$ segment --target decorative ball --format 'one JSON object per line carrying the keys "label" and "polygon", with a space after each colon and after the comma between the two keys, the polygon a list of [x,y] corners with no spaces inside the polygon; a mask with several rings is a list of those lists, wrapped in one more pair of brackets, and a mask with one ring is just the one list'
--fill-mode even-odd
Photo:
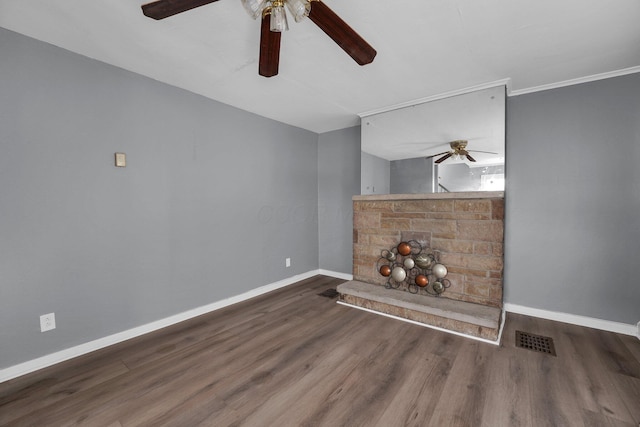
{"label": "decorative ball", "polygon": [[393,262],[396,258],[396,254],[394,252],[385,249],[381,251],[381,256],[386,259]]}
{"label": "decorative ball", "polygon": [[436,278],[440,279],[445,277],[447,274],[447,269],[444,265],[440,264],[435,264],[432,268],[432,272]]}
{"label": "decorative ball", "polygon": [[415,281],[418,286],[423,287],[427,286],[429,282],[427,276],[421,274],[417,276],[416,275]]}
{"label": "decorative ball", "polygon": [[410,269],[414,268],[415,264],[415,261],[411,258],[406,258],[403,263],[406,268]]}
{"label": "decorative ball", "polygon": [[406,242],[401,242],[397,247],[398,253],[403,256],[409,255],[411,252],[411,246]]}
{"label": "decorative ball", "polygon": [[390,276],[391,272],[391,268],[387,265],[384,265],[380,267],[380,274],[386,277]]}
{"label": "decorative ball", "polygon": [[432,286],[435,293],[439,294],[443,293],[445,288],[442,282],[438,281],[435,281]]}
{"label": "decorative ball", "polygon": [[430,267],[433,261],[431,257],[426,254],[420,254],[415,257],[415,263],[419,268],[426,269]]}
{"label": "decorative ball", "polygon": [[406,272],[403,268],[398,266],[399,267],[394,267],[391,273],[391,277],[397,282],[401,282],[405,280],[406,278]]}

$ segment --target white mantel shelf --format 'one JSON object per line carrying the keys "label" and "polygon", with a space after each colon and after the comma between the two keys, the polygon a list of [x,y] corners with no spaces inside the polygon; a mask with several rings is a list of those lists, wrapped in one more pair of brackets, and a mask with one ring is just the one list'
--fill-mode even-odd
{"label": "white mantel shelf", "polygon": [[412,194],[390,194],[368,195],[356,195],[351,199],[354,201],[373,201],[396,200],[414,200],[437,199],[489,199],[504,198],[504,191],[496,192],[478,191],[480,192],[455,192]]}

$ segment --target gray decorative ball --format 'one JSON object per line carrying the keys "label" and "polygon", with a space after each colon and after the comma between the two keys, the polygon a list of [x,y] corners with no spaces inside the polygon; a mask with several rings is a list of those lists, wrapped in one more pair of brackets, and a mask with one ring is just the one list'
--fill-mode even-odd
{"label": "gray decorative ball", "polygon": [[444,292],[445,288],[442,282],[438,281],[435,281],[432,286],[434,291],[438,294],[440,294]]}
{"label": "gray decorative ball", "polygon": [[432,263],[432,261],[431,257],[425,254],[420,254],[415,257],[415,261],[416,265],[420,268],[425,269],[430,267]]}

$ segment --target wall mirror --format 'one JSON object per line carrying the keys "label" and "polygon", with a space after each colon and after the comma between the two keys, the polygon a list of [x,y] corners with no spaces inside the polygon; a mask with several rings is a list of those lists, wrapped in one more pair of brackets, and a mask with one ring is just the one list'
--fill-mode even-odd
{"label": "wall mirror", "polygon": [[[378,113],[361,116],[361,194],[390,194],[478,191],[504,191],[505,133],[505,107],[506,101],[505,86],[497,86],[446,98],[411,105]],[[466,147],[460,148],[465,143],[457,143],[452,146],[453,141],[466,141]]]}

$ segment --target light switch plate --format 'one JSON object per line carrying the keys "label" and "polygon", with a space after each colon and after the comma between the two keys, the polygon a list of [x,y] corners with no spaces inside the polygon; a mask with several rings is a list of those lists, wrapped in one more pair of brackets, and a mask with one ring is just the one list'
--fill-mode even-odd
{"label": "light switch plate", "polygon": [[126,154],[124,153],[115,153],[115,166],[118,167],[126,167]]}

